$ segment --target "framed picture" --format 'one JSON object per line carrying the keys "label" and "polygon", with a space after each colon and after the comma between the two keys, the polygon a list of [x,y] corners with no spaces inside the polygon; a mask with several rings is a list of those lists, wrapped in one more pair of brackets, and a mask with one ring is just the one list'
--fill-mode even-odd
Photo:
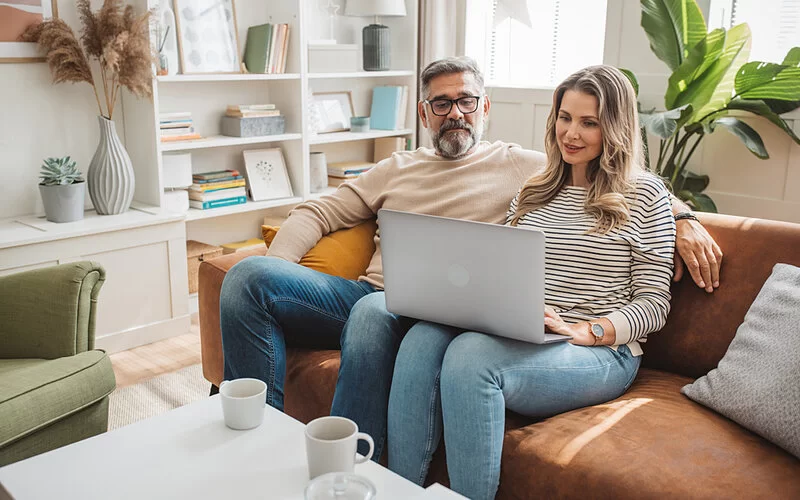
{"label": "framed picture", "polygon": [[0,5],[0,63],[42,62],[46,60],[40,53],[36,43],[22,42],[18,41],[21,34],[31,25],[36,24],[46,19],[57,17],[57,0],[1,0]]}
{"label": "framed picture", "polygon": [[241,71],[236,18],[233,0],[175,0],[175,12],[179,43],[180,63],[184,73],[237,73]]}
{"label": "framed picture", "polygon": [[338,92],[321,92],[312,94],[311,113],[311,118],[312,130],[317,133],[327,133],[332,132],[345,131],[350,129],[350,119],[354,114],[354,109],[352,101],[352,95],[350,91],[340,91]]}
{"label": "framed picture", "polygon": [[281,148],[270,148],[269,149],[253,150],[244,151],[245,173],[252,201],[258,201],[291,197],[293,192]]}

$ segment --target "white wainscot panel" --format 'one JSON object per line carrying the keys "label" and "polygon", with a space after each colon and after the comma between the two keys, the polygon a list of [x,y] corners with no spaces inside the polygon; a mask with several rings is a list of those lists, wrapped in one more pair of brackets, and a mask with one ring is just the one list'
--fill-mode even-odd
{"label": "white wainscot panel", "polygon": [[97,337],[126,329],[133,325],[143,325],[166,320],[171,317],[170,274],[167,241],[137,247],[86,255],[87,259],[99,262],[106,269],[106,280],[98,298]]}
{"label": "white wainscot panel", "polygon": [[0,269],[0,276],[3,276],[41,268],[49,267],[55,265],[59,263],[58,261],[46,261],[40,263]]}

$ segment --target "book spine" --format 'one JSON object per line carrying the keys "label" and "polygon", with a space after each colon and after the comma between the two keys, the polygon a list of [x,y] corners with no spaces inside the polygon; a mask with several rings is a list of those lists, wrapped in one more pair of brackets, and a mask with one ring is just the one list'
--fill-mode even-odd
{"label": "book spine", "polygon": [[193,174],[193,178],[198,179],[216,179],[221,177],[240,176],[239,170],[228,170],[214,171]]}
{"label": "book spine", "polygon": [[211,191],[230,188],[237,187],[242,187],[246,185],[245,180],[244,179],[240,180],[227,182],[216,183],[194,184],[190,187],[191,190],[196,191]]}
{"label": "book spine", "polygon": [[225,182],[239,180],[243,179],[243,176],[231,176],[227,177],[223,177],[207,179],[193,178],[193,182],[197,184],[211,184],[219,182]]}
{"label": "book spine", "polygon": [[246,203],[246,197],[240,195],[239,197],[223,199],[211,201],[202,202],[194,200],[190,201],[190,207],[206,210],[204,209],[218,208],[222,207],[235,205],[242,204]]}

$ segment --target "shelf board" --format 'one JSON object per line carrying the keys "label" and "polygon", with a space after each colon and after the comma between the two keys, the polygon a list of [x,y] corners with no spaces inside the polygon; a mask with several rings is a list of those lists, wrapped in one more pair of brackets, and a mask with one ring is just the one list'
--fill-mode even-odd
{"label": "shelf board", "polygon": [[204,210],[190,208],[186,215],[186,222],[192,221],[248,212],[289,205],[297,204],[303,201],[303,197],[291,197],[272,200],[253,202],[255,201],[249,201],[243,204],[229,206]]}
{"label": "shelf board", "polygon": [[259,74],[237,73],[229,74],[186,74],[157,76],[158,83],[167,83],[171,82],[175,83],[192,82],[218,82],[241,81],[285,80],[295,80],[300,79],[300,74],[295,73],[273,74]]}
{"label": "shelf board", "polygon": [[326,73],[308,73],[308,79],[339,79],[362,78],[383,78],[392,77],[415,76],[414,72],[410,70],[396,70],[392,71],[374,71],[352,72]]}
{"label": "shelf board", "polygon": [[191,150],[252,144],[297,140],[301,139],[302,135],[298,133],[296,134],[285,134],[264,136],[246,137],[212,136],[201,139],[188,141],[164,142],[160,143],[162,152]]}
{"label": "shelf board", "polygon": [[159,211],[157,207],[133,206],[128,211],[117,215],[99,215],[93,210],[86,211],[83,219],[74,222],[64,223],[55,223],[47,221],[44,215],[31,215],[14,217],[0,222],[0,248],[6,248],[29,244],[45,242],[128,229],[175,221],[183,219],[184,214],[170,214]]}
{"label": "shelf board", "polygon": [[401,129],[397,130],[372,130],[368,132],[355,133],[353,132],[339,132],[314,135],[310,141],[312,145],[344,142],[364,140],[386,137],[391,137],[407,135],[414,133],[413,129]]}

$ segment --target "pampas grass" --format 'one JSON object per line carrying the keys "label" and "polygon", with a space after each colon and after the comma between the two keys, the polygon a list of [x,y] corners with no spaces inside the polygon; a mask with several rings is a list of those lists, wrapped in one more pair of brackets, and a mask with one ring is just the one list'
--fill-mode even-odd
{"label": "pampas grass", "polygon": [[[89,0],[78,0],[76,4],[82,25],[80,41],[70,27],[60,19],[48,20],[29,28],[22,36],[23,41],[36,42],[43,49],[55,83],[70,82],[86,82],[92,86],[97,102],[100,114],[108,119],[112,118],[120,88],[125,87],[138,98],[152,96],[152,67],[155,57],[149,41],[149,25],[151,11],[137,17],[131,5],[123,6],[123,0],[105,0],[98,12],[92,12]],[[100,95],[90,67],[90,60],[98,61],[105,110],[101,102]]]}

